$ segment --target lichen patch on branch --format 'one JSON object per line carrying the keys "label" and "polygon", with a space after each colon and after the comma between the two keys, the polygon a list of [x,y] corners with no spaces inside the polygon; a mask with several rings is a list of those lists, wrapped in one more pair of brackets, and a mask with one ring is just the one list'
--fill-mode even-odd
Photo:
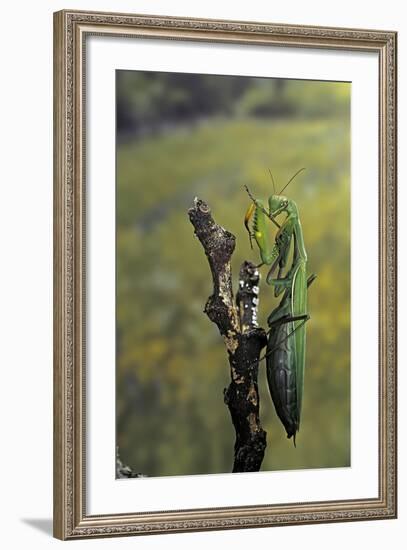
{"label": "lichen patch on branch", "polygon": [[235,306],[233,302],[233,291],[231,285],[231,267],[229,262],[224,267],[224,269],[219,272],[219,296],[225,305],[228,309],[228,313],[233,330],[239,331],[239,318],[238,313]]}
{"label": "lichen patch on branch", "polygon": [[243,375],[242,377],[242,374],[239,374],[236,369],[232,365],[231,367],[231,371],[232,381],[237,384],[241,384],[245,383],[245,379]]}
{"label": "lichen patch on branch", "polygon": [[250,388],[247,396],[247,400],[251,402],[254,406],[257,406],[258,402],[258,393],[256,388],[253,383]]}
{"label": "lichen patch on branch", "polygon": [[227,335],[224,335],[224,340],[228,351],[233,355],[235,352],[239,344],[236,332],[234,331],[228,330],[228,331]]}

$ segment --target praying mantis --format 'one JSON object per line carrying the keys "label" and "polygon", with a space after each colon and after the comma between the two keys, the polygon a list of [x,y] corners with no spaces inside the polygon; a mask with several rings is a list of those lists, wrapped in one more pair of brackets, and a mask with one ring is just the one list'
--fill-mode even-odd
{"label": "praying mantis", "polygon": [[[282,194],[294,178],[305,169],[301,168],[289,181],[280,192],[276,194],[273,176],[270,171],[274,191],[268,200],[268,211],[263,202],[253,197],[247,186],[246,190],[252,202],[247,210],[244,222],[248,232],[251,246],[253,238],[259,249],[261,261],[259,267],[266,265],[270,266],[266,279],[267,283],[274,287],[275,298],[284,293],[279,304],[270,314],[267,321],[269,327],[267,349],[265,356],[268,386],[277,414],[285,428],[288,438],[292,437],[295,445],[296,434],[299,430],[303,395],[306,348],[306,324],[309,318],[307,303],[308,286],[316,279],[314,274],[307,278],[307,265],[308,261],[298,207],[296,203]],[[270,221],[278,228],[274,241],[270,237]],[[291,248],[293,244],[292,264],[285,274]],[[286,217],[280,226],[275,218],[284,213]],[[273,277],[278,267],[277,277]]]}

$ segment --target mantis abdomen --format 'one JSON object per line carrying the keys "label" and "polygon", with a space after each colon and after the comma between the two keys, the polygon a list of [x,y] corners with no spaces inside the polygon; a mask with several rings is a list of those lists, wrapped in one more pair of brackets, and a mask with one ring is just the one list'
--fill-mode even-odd
{"label": "mantis abdomen", "polygon": [[294,329],[294,322],[280,322],[271,332],[268,341],[266,357],[266,364],[268,385],[277,415],[284,426],[289,438],[295,435],[299,427],[299,415],[297,393],[297,381],[295,340],[290,336]]}
{"label": "mantis abdomen", "polygon": [[287,288],[279,304],[268,317],[268,324],[270,328],[267,346],[266,359],[267,380],[270,392],[277,414],[285,428],[288,438],[293,436],[295,445],[295,435],[299,429],[301,412],[305,361],[305,325],[310,317],[306,312],[306,295],[307,289],[317,277],[313,274],[306,281],[301,281],[305,272],[305,266],[301,267],[301,262],[295,272],[293,282],[301,282],[301,287],[304,291],[301,297],[297,294],[293,299],[292,291],[293,286]]}

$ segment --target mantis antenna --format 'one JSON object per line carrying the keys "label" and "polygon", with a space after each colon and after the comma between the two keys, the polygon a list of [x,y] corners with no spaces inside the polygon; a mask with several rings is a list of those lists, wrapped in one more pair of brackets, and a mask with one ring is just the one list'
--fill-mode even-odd
{"label": "mantis antenna", "polygon": [[305,170],[305,167],[304,167],[300,169],[299,169],[291,178],[288,182],[278,194],[281,195],[281,194],[288,186],[294,179],[295,177],[303,171]]}
{"label": "mantis antenna", "polygon": [[268,169],[273,185],[273,192],[274,196],[276,194],[275,189],[275,184],[274,179],[272,173],[270,169]]}

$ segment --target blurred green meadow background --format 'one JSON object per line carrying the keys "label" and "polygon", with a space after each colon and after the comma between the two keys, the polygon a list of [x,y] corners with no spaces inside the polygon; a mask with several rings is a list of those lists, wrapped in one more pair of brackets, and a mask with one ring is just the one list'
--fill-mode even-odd
{"label": "blurred green meadow background", "polygon": [[[247,184],[256,197],[266,199],[272,192],[269,167],[279,190],[300,167],[307,167],[284,192],[299,205],[310,270],[319,276],[308,292],[311,319],[307,325],[307,355],[301,428],[295,449],[277,417],[267,387],[264,361],[259,369],[261,423],[267,432],[268,443],[262,471],[350,466],[350,83],[168,73],[117,71],[117,320],[116,409],[117,443],[122,461],[138,472],[150,476],[230,473],[233,461],[234,431],[228,410],[223,401],[223,389],[229,384],[229,367],[223,340],[202,310],[213,286],[205,253],[194,235],[187,213],[196,195],[208,202],[216,221],[236,235],[237,243],[232,265],[236,290],[239,266],[244,259],[260,262],[257,250],[252,250],[242,221],[249,201],[243,186]],[[266,318],[276,304],[271,287],[266,286],[264,266],[260,292],[259,325],[266,326]]]}

